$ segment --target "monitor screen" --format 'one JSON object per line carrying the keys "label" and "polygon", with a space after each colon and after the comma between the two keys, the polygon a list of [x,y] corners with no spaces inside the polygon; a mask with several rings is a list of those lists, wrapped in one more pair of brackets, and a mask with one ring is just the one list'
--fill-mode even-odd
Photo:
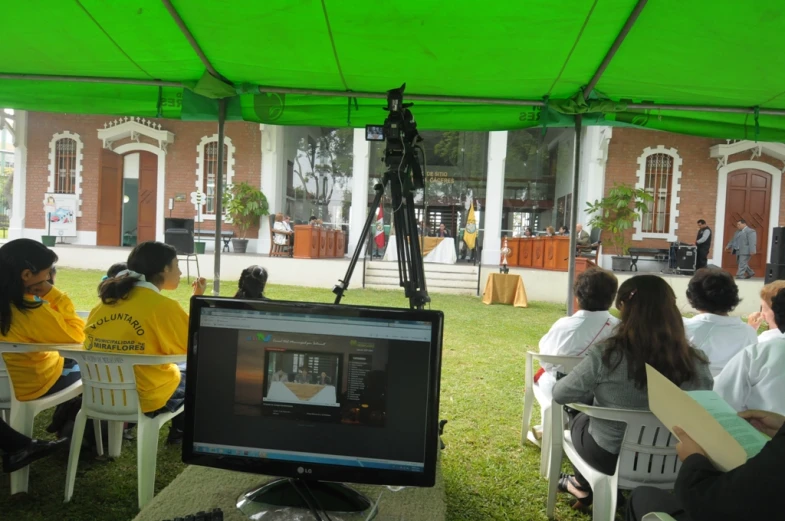
{"label": "monitor screen", "polygon": [[435,478],[442,324],[442,312],[200,297],[192,299],[186,394],[186,436],[183,452],[185,462],[278,476],[347,482],[418,486],[432,486]]}

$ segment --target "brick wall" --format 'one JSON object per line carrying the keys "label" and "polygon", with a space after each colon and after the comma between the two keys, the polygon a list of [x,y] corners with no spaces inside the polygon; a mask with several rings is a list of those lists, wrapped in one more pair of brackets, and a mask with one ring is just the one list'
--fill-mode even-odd
{"label": "brick wall", "polygon": [[[27,193],[26,198],[26,226],[30,228],[44,228],[45,219],[42,213],[42,202],[48,186],[49,170],[49,144],[54,134],[68,131],[78,134],[83,142],[82,177],[82,217],[77,220],[77,228],[81,231],[95,231],[97,227],[99,158],[103,143],[97,138],[97,130],[115,118],[108,116],[94,116],[29,112],[28,123]],[[192,218],[196,215],[188,195],[196,189],[197,148],[203,136],[211,136],[217,133],[217,125],[213,122],[187,122],[172,120],[157,120],[162,129],[174,133],[174,142],[168,147],[166,159],[165,204],[161,218],[168,215],[168,200],[178,194],[186,194],[186,202],[176,203],[171,216]],[[261,134],[258,124],[242,122],[227,122],[226,135],[230,137],[235,148],[234,161],[234,182],[246,181],[257,187],[261,187]],[[214,221],[204,221],[202,228],[208,230],[214,229]],[[250,230],[249,238],[257,237],[258,230]]]}
{"label": "brick wall", "polygon": [[[623,183],[633,185],[637,182],[638,158],[648,146],[654,148],[661,145],[667,148],[675,148],[682,159],[682,170],[677,235],[679,240],[690,243],[694,242],[697,231],[695,222],[702,217],[714,231],[723,223],[715,223],[718,182],[717,160],[709,156],[711,146],[726,142],[719,140],[646,130],[623,128],[614,128],[609,147],[605,181],[605,194],[616,183]],[[651,248],[667,248],[667,241],[660,239],[647,239],[632,242],[632,230],[627,235],[631,243],[636,247]],[[750,152],[729,157],[728,163],[750,159]],[[782,163],[764,155],[757,160],[782,168]],[[785,222],[785,197],[780,198],[780,223]],[[607,237],[603,237],[607,248],[603,247],[603,253],[614,253]]]}

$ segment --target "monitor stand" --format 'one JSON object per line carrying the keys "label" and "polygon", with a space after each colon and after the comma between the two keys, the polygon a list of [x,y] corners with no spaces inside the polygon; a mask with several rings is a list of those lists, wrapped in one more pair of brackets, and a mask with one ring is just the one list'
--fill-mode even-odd
{"label": "monitor stand", "polygon": [[297,479],[278,479],[246,493],[237,499],[237,508],[251,519],[263,519],[267,521],[289,521],[319,519],[313,516],[311,507],[326,510],[332,521],[366,521],[374,518],[377,512],[372,502],[365,496],[344,484],[328,482]]}

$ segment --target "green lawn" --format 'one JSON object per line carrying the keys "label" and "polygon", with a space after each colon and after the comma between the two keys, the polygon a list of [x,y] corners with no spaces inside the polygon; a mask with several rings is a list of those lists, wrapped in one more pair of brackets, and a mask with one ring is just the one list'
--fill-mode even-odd
{"label": "green lawn", "polygon": [[[545,520],[546,482],[538,477],[539,450],[529,445],[521,446],[520,439],[525,351],[536,348],[539,339],[564,312],[559,306],[533,303],[526,309],[484,305],[475,297],[432,294],[432,308],[445,311],[446,321],[444,343],[440,417],[449,420],[444,437],[447,447],[442,455],[448,506],[448,519],[456,521],[516,520]],[[66,452],[32,465],[29,494],[9,497],[9,479],[5,474],[0,479],[0,518],[17,521],[39,520],[66,521],[100,520],[115,521],[129,520],[136,515],[136,490],[135,443],[126,441],[120,458],[110,462],[83,451],[72,503],[62,504],[67,456]],[[88,310],[96,303],[95,290],[102,274],[98,272],[63,269],[58,274],[57,285],[70,294],[79,310]],[[183,468],[178,449],[164,446],[165,426],[159,451],[156,490],[160,492]],[[403,307],[407,305],[402,293],[354,289],[347,293],[344,303]],[[330,302],[333,296],[330,289],[293,287],[271,285],[267,295],[273,299]],[[570,511],[567,498],[560,498],[556,517],[562,521],[585,516]],[[186,306],[190,291],[185,282],[172,296]],[[48,416],[43,413],[36,423],[36,435],[44,437]],[[223,294],[233,294],[233,281],[224,285]]]}

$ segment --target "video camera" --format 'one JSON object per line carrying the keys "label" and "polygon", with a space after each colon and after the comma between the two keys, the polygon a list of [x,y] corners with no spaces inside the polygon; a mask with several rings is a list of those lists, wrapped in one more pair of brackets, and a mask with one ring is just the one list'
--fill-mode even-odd
{"label": "video camera", "polygon": [[[414,104],[410,103],[403,103],[403,94],[406,86],[405,82],[400,88],[389,90],[387,94],[387,107],[385,108],[389,113],[383,125],[366,125],[366,140],[371,141],[386,141],[386,147],[383,161],[390,170],[397,171],[401,180],[405,192],[424,188],[424,179],[422,169],[415,151],[416,144],[422,141],[422,137],[418,133],[416,124],[412,112],[408,109]],[[400,176],[401,173],[406,173],[405,179]]]}

